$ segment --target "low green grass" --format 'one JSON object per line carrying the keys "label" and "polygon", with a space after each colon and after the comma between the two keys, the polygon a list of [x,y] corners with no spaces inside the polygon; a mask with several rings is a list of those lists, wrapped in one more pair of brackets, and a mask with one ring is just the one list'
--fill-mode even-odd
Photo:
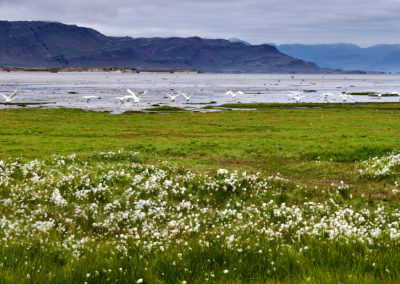
{"label": "low green grass", "polygon": [[171,106],[165,105],[163,106],[155,107],[144,109],[148,111],[166,112],[173,112],[180,111],[178,112],[186,111],[185,109],[178,107]]}
{"label": "low green grass", "polygon": [[[63,109],[54,110],[34,109],[1,110],[0,115],[0,158],[4,159],[21,156],[27,159],[46,156],[56,153],[62,154],[77,153],[82,155],[98,151],[116,150],[122,148],[138,151],[149,156],[167,160],[174,164],[186,166],[199,171],[212,171],[220,167],[247,170],[253,172],[260,171],[267,174],[279,172],[288,178],[307,183],[328,183],[332,180],[342,179],[349,183],[360,184],[355,175],[354,161],[383,154],[400,148],[400,133],[398,125],[400,104],[384,104],[382,105],[337,105],[326,108],[269,108],[257,111],[228,111],[209,113],[172,113],[165,115],[134,113],[128,116]],[[322,161],[316,163],[318,156]]]}
{"label": "low green grass", "polygon": [[282,109],[313,108],[336,109],[367,109],[390,110],[400,110],[400,104],[392,103],[381,103],[378,107],[376,103],[366,102],[361,103],[359,102],[355,103],[344,102],[340,103],[229,103],[218,106],[223,108],[244,109],[263,109],[278,108]]}
{"label": "low green grass", "polygon": [[[367,96],[378,96],[378,93],[376,92],[352,92],[348,94],[350,94],[350,95]],[[395,97],[399,96],[398,94],[388,93],[382,93],[381,96],[384,97]]]}
{"label": "low green grass", "polygon": [[[208,113],[172,112],[167,114],[137,113],[118,115],[70,109],[0,109],[0,160],[7,161],[0,165],[0,212],[3,216],[0,247],[0,283],[61,282],[76,283],[135,282],[140,279],[145,283],[203,283],[207,281],[219,283],[306,283],[397,283],[400,277],[399,238],[389,236],[390,228],[398,229],[400,166],[391,160],[384,162],[393,165],[390,175],[374,176],[373,157],[386,157],[400,148],[400,104],[339,104],[335,105],[303,104],[231,104],[244,108],[256,108],[260,110],[228,110]],[[331,233],[335,225],[325,220],[342,217],[340,227],[347,222],[373,235],[377,227],[387,233],[371,238],[348,235],[332,239],[321,230],[314,234],[296,235],[319,220],[328,226]],[[55,187],[68,204],[62,207],[52,203]],[[46,233],[34,228],[51,219],[57,225]],[[221,168],[240,171],[233,177],[226,173],[216,173]],[[122,148],[128,151],[121,154],[98,154],[98,152],[117,151]],[[252,174],[259,173],[257,177],[242,178],[242,171]],[[76,153],[76,158],[56,157],[51,155],[69,155]],[[261,232],[270,228],[278,238]],[[78,245],[79,257],[74,256],[73,244]],[[171,221],[182,222],[177,232]],[[79,246],[86,236],[92,241]],[[135,219],[140,210],[144,219]],[[359,173],[368,166],[367,175]],[[169,242],[155,241],[154,236]],[[109,224],[102,227],[94,224]],[[302,220],[296,212],[301,212]]]}
{"label": "low green grass", "polygon": [[348,94],[353,95],[368,96],[372,95],[376,95],[378,93],[371,91],[367,91],[365,92],[351,92]]}
{"label": "low green grass", "polygon": [[8,103],[0,102],[0,105],[4,105],[24,107],[31,106],[38,106],[42,105],[53,104],[50,102],[30,102],[20,103],[22,102]]}

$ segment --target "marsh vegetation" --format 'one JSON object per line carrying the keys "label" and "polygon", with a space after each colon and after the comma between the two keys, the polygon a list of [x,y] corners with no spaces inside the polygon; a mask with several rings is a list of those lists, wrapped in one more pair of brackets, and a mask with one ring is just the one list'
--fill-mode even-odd
{"label": "marsh vegetation", "polygon": [[118,115],[67,109],[51,110],[32,109],[2,110],[0,116],[0,203],[1,221],[0,282],[44,282],[99,283],[110,282],[143,283],[266,282],[343,282],[358,283],[395,282],[399,280],[400,201],[399,110],[397,104],[316,108],[267,108],[260,110],[223,111],[214,113],[171,113],[164,115],[141,113]]}

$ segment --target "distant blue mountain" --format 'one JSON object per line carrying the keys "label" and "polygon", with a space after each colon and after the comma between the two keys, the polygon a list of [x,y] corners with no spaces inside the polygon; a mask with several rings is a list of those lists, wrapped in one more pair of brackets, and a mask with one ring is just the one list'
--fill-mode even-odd
{"label": "distant blue mountain", "polygon": [[291,56],[316,63],[320,67],[324,68],[348,70],[354,70],[377,71],[385,72],[400,73],[400,44],[385,44],[362,48],[356,45],[340,43],[341,44],[319,44],[315,45],[293,44],[287,44],[276,46],[280,51]]}

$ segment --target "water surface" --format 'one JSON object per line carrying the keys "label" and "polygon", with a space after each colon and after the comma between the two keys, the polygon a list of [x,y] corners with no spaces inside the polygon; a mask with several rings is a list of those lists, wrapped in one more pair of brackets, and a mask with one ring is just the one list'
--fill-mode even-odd
{"label": "water surface", "polygon": [[[400,91],[400,75],[298,75],[258,74],[204,74],[182,73],[84,73],[80,72],[62,73],[20,72],[0,73],[0,94],[9,94],[18,89],[18,94],[13,102],[18,103],[47,103],[43,105],[31,105],[30,107],[39,106],[49,108],[56,108],[61,107],[86,109],[98,111],[108,111],[114,113],[122,113],[129,110],[141,110],[155,106],[169,105],[193,110],[206,111],[201,108],[208,104],[219,105],[225,103],[239,102],[246,103],[289,103],[294,102],[290,96],[290,91],[310,91],[302,94],[301,102],[308,103],[321,103],[326,102],[322,94],[328,92],[338,95],[343,92],[377,92],[388,93]],[[118,97],[127,95],[127,87],[137,93],[147,90],[147,95],[143,97],[138,106],[131,103],[120,104]],[[399,102],[399,97],[383,97],[379,99],[375,96],[355,96],[347,102]],[[189,105],[183,96],[178,97],[175,102],[171,102],[167,95],[178,91],[192,95]],[[228,90],[245,92],[235,100],[230,96],[225,94]],[[329,97],[329,102],[343,102],[339,96]],[[88,102],[83,96],[93,95],[99,97]],[[11,105],[0,105],[0,108],[14,108],[19,106]],[[0,103],[4,99],[0,95]]]}

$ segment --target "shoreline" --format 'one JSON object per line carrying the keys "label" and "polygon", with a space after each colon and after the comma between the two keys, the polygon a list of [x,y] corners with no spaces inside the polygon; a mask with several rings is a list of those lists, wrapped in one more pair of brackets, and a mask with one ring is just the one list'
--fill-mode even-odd
{"label": "shoreline", "polygon": [[161,70],[141,70],[133,68],[117,67],[110,66],[90,67],[18,67],[0,66],[0,72],[47,72],[51,73],[68,72],[76,72],[99,73],[203,73],[202,71],[198,70],[175,69]]}
{"label": "shoreline", "polygon": [[265,74],[288,75],[358,75],[394,75],[388,73],[377,71],[348,70],[331,70],[328,72],[304,73],[289,72],[283,73],[277,73],[273,72],[265,73],[237,72],[230,72],[216,71],[212,72],[192,69],[150,69],[148,70],[132,68],[109,66],[87,67],[28,67],[6,66],[0,66],[0,72],[46,72],[50,73],[69,72],[106,73],[173,73],[207,74]]}

